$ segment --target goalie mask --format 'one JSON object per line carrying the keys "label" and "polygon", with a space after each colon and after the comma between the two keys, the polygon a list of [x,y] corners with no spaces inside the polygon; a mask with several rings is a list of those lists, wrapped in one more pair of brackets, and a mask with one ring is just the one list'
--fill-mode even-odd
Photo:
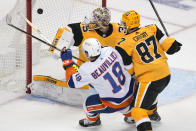
{"label": "goalie mask", "polygon": [[121,26],[126,29],[131,29],[136,28],[140,26],[140,16],[136,11],[132,10],[126,12],[122,15],[122,19],[120,25]]}
{"label": "goalie mask", "polygon": [[101,45],[99,41],[97,39],[93,38],[89,38],[85,40],[82,45],[82,50],[86,57],[90,59],[91,58],[98,56],[101,54]]}
{"label": "goalie mask", "polygon": [[97,8],[94,10],[93,10],[91,18],[89,20],[86,16],[85,19],[82,23],[84,26],[88,26],[88,29],[91,30],[98,29],[105,26],[109,25],[110,19],[111,19],[111,15],[110,11],[106,8],[105,7],[103,8]]}

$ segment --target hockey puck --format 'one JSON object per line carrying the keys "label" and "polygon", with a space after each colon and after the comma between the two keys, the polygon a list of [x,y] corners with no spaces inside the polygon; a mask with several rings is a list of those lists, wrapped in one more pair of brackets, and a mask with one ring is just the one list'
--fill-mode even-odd
{"label": "hockey puck", "polygon": [[39,14],[43,14],[43,9],[39,8],[38,10],[37,8],[37,13]]}

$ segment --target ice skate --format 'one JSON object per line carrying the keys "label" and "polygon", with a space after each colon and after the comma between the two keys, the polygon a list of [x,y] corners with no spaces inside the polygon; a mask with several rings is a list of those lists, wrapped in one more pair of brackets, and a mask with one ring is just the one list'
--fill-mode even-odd
{"label": "ice skate", "polygon": [[161,119],[160,115],[158,114],[157,110],[155,111],[154,112],[152,115],[149,115],[150,120],[155,122],[159,122]]}
{"label": "ice skate", "polygon": [[129,124],[131,124],[135,123],[132,117],[124,117],[124,121]]}
{"label": "ice skate", "polygon": [[82,119],[79,121],[79,124],[83,127],[97,126],[99,126],[101,123],[101,121],[98,117],[97,121],[93,122],[95,121],[90,121],[86,118]]}

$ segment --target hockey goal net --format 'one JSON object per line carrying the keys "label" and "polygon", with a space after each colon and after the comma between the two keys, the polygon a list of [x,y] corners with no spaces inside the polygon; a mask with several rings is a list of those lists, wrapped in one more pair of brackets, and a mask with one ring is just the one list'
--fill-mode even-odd
{"label": "hockey goal net", "polygon": [[[0,41],[1,39],[0,48],[0,90],[7,90],[17,92],[21,92],[25,93],[27,84],[31,83],[33,75],[50,75],[58,78],[58,74],[60,77],[64,76],[64,72],[61,65],[57,65],[60,63],[52,59],[48,50],[48,46],[44,45],[39,42],[12,28],[6,24],[6,16],[0,20]],[[36,36],[40,38],[40,37],[36,32],[32,31],[30,27],[28,27],[25,21],[17,13],[21,13],[29,19],[44,34],[51,43],[55,35],[58,28],[66,25],[70,23],[81,22],[87,14],[91,13],[94,8],[105,6],[106,1],[104,0],[48,0],[17,0],[15,6],[8,14],[12,19],[12,24]]]}

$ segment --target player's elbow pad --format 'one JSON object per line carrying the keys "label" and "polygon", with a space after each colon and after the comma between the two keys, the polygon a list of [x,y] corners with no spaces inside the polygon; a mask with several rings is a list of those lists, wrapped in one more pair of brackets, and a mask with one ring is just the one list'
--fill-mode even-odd
{"label": "player's elbow pad", "polygon": [[166,53],[170,55],[171,55],[177,52],[181,49],[182,44],[175,40],[171,47],[170,47]]}

